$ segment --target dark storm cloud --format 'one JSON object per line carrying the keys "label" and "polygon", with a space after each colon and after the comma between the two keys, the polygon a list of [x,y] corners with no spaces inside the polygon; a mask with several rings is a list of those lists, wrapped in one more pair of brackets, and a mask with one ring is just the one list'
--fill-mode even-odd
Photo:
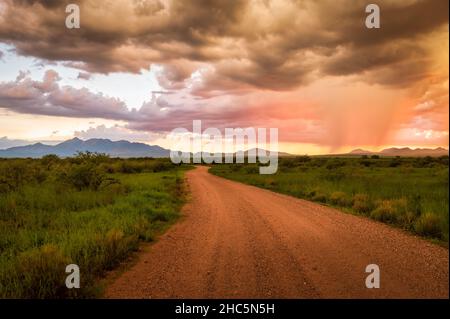
{"label": "dark storm cloud", "polygon": [[[176,1],[164,0],[130,1],[77,1],[81,8],[82,29],[70,31],[64,27],[66,1],[5,0],[5,8],[0,20],[0,41],[14,44],[18,53],[48,60],[63,61],[86,71],[105,73],[121,71],[136,73],[152,64],[164,65],[158,79],[165,89],[180,89],[195,69],[207,66],[211,69],[199,92],[216,91],[233,91],[251,88],[278,90],[289,90],[325,75],[366,75],[370,81],[396,86],[415,81],[430,66],[423,45],[424,37],[448,25],[448,0],[378,1],[381,11],[381,29],[368,29],[364,27],[366,1],[360,0],[330,1],[295,1],[207,0]],[[392,76],[390,68],[401,68],[401,77]]]}

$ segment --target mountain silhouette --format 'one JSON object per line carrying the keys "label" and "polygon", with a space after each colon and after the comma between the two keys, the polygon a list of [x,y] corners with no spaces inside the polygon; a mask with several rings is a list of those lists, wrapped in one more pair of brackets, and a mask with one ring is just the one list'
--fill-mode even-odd
{"label": "mountain silhouette", "polygon": [[0,157],[13,158],[22,158],[26,157],[37,158],[47,155],[52,154],[62,157],[68,157],[76,155],[79,152],[87,152],[85,151],[109,154],[112,157],[121,157],[125,158],[134,157],[169,157],[170,151],[159,146],[140,143],[131,142],[123,140],[117,141],[112,141],[108,139],[96,139],[82,140],[78,138],[74,138],[55,145],[49,145],[38,143],[30,145],[14,147],[3,150],[0,150]]}

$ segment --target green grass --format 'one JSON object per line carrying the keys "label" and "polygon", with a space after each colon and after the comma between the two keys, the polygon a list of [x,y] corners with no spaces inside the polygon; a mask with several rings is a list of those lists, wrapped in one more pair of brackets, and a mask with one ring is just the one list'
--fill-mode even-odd
{"label": "green grass", "polygon": [[209,172],[220,176],[271,190],[337,207],[348,212],[367,216],[376,220],[394,225],[420,235],[448,243],[449,225],[449,200],[448,157],[436,158],[354,158],[311,157],[304,156],[295,158],[281,158],[278,171],[275,175],[260,175],[256,164],[225,164],[214,165]]}
{"label": "green grass", "polygon": [[[98,280],[109,270],[114,268],[132,252],[136,250],[141,241],[150,242],[178,218],[180,208],[184,201],[183,176],[186,167],[174,166],[167,160],[117,160],[94,156],[83,159],[52,159],[51,166],[44,160],[0,160],[0,258],[0,298],[47,298],[94,297],[99,295]],[[73,263],[80,267],[81,289],[66,289],[65,284],[65,266]],[[123,173],[125,165],[127,172]]]}

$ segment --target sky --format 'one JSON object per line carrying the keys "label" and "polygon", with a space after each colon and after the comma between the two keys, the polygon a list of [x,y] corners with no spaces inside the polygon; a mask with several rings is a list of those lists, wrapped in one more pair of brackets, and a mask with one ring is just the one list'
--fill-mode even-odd
{"label": "sky", "polygon": [[[0,148],[40,141],[52,143],[76,137],[84,139],[95,138],[123,139],[170,147],[167,136],[174,128],[192,129],[193,120],[202,120],[202,128],[278,128],[280,151],[296,154],[319,154],[344,152],[357,148],[379,150],[388,147],[449,147],[449,39],[448,0],[379,0],[381,28],[368,30],[365,25],[367,1],[357,0],[207,0],[0,0]],[[66,29],[66,6],[69,2],[80,6],[80,29]]]}

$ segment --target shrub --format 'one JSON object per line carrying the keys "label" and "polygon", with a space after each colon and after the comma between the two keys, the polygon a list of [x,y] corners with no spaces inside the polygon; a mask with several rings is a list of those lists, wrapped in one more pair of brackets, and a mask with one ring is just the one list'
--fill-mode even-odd
{"label": "shrub", "polygon": [[138,165],[137,165],[129,160],[130,161],[121,161],[119,167],[118,166],[118,171],[121,173],[130,174],[134,173],[138,173],[142,171],[142,167]]}
{"label": "shrub", "polygon": [[174,165],[170,162],[157,161],[153,164],[152,171],[154,172],[158,172],[167,171],[173,169]]}
{"label": "shrub", "polygon": [[384,222],[395,222],[397,219],[397,215],[393,204],[392,201],[388,200],[381,200],[380,202],[379,200],[377,207],[370,213],[370,217],[376,220]]}
{"label": "shrub", "polygon": [[385,200],[381,200],[377,202],[377,207],[371,212],[370,217],[380,221],[393,223],[400,222],[404,227],[409,227],[415,217],[414,213],[410,212],[408,209],[408,202],[405,197],[399,199]]}
{"label": "shrub", "polygon": [[415,220],[417,219],[417,215],[410,211],[406,211],[406,213],[400,216],[400,223],[402,227],[406,229],[411,230],[413,229]]}
{"label": "shrub", "polygon": [[442,238],[443,236],[442,227],[441,229],[442,222],[438,215],[430,213],[425,213],[418,218],[414,225],[414,229],[418,234],[438,238]]}
{"label": "shrub", "polygon": [[67,179],[71,185],[73,185],[76,189],[80,190],[88,188],[95,190],[97,190],[102,183],[103,179],[105,178],[105,174],[103,173],[93,165],[90,163],[75,165],[70,169],[67,175]]}
{"label": "shrub", "polygon": [[307,191],[306,196],[309,198],[313,198],[316,194],[317,193],[316,190],[312,190],[308,192]]}
{"label": "shrub", "polygon": [[87,152],[77,152],[77,155],[73,158],[73,162],[76,163],[84,163],[88,162],[90,163],[97,164],[97,165],[101,163],[107,162],[110,160],[109,155],[103,153],[99,153],[86,151]]}
{"label": "shrub", "polygon": [[315,195],[312,196],[312,200],[315,201],[325,203],[327,200],[327,196],[325,194],[318,192],[316,192]]}
{"label": "shrub", "polygon": [[366,167],[368,167],[372,165],[373,164],[370,160],[366,159],[362,159],[361,161],[360,159],[360,164]]}
{"label": "shrub", "polygon": [[440,164],[448,166],[449,164],[449,156],[447,155],[443,156],[442,156],[437,159],[437,160]]}
{"label": "shrub", "polygon": [[41,162],[48,170],[52,167],[51,166],[55,164],[60,162],[60,158],[56,155],[52,154],[48,155],[46,155],[42,157]]}
{"label": "shrub", "polygon": [[339,192],[333,192],[330,197],[330,202],[335,205],[342,206],[349,206],[351,203],[346,194],[346,193],[337,191]]}
{"label": "shrub", "polygon": [[285,168],[294,168],[298,162],[295,158],[284,158],[279,162],[280,167]]}
{"label": "shrub", "polygon": [[315,159],[311,162],[311,166],[314,167],[321,167],[326,165],[328,161],[328,160],[329,159],[325,158],[319,157],[321,158],[313,158]]}
{"label": "shrub", "polygon": [[400,159],[398,158],[394,158],[396,159],[392,159],[389,164],[389,167],[397,167],[401,165],[402,163]]}
{"label": "shrub", "polygon": [[408,209],[408,202],[406,198],[401,198],[399,199],[391,200],[393,206],[398,215],[403,215],[407,213]]}
{"label": "shrub", "polygon": [[361,213],[369,213],[371,210],[373,205],[370,200],[369,196],[366,194],[355,194],[353,198],[353,205],[352,207],[356,212]]}
{"label": "shrub", "polygon": [[345,166],[345,162],[338,160],[331,160],[327,163],[326,167],[327,169],[332,170]]}
{"label": "shrub", "polygon": [[169,219],[168,215],[166,213],[162,212],[155,212],[151,218],[151,221],[158,221],[167,222]]}
{"label": "shrub", "polygon": [[411,229],[415,220],[420,214],[420,212],[415,211],[410,208],[415,206],[411,205],[409,200],[405,198],[399,198],[401,199],[394,200],[392,201],[396,214],[396,221],[403,227],[407,229]]}

